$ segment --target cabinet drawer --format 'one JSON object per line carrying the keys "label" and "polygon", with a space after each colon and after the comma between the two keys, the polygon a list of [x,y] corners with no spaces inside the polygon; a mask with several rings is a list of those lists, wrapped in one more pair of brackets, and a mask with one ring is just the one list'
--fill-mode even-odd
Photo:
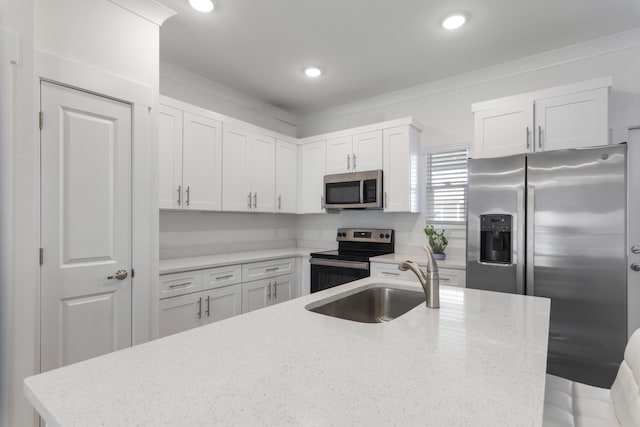
{"label": "cabinet drawer", "polygon": [[466,274],[465,270],[451,269],[443,268],[439,268],[439,274],[440,284],[443,285],[451,286],[466,287]]}
{"label": "cabinet drawer", "polygon": [[202,289],[202,275],[201,271],[193,271],[191,272],[179,273],[162,276],[160,276],[160,282],[159,299],[162,299],[170,297],[192,293]]}
{"label": "cabinet drawer", "polygon": [[292,273],[295,271],[295,258],[286,258],[284,259],[279,259],[267,261],[244,264],[242,266],[242,281],[245,282],[269,278]]}
{"label": "cabinet drawer", "polygon": [[204,270],[202,272],[202,289],[207,290],[235,284],[241,283],[242,279],[242,269],[240,264],[220,267]]}
{"label": "cabinet drawer", "polygon": [[383,277],[395,279],[404,280],[417,281],[416,275],[412,272],[408,270],[404,271],[399,270],[397,264],[379,263],[371,263],[371,276]]}

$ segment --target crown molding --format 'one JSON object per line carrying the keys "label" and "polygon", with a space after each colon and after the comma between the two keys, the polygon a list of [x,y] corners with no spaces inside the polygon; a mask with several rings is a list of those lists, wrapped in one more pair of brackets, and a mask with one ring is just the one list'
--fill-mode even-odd
{"label": "crown molding", "polygon": [[155,24],[161,26],[165,20],[172,16],[176,15],[175,11],[153,0],[108,0],[108,1],[121,7]]}

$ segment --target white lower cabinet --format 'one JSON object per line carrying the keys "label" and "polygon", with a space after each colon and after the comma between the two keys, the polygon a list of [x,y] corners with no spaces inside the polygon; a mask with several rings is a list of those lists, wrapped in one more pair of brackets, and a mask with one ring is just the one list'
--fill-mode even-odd
{"label": "white lower cabinet", "polygon": [[[416,281],[417,279],[415,274],[409,270],[405,271],[398,270],[398,264],[388,263],[381,263],[371,262],[371,276],[376,277],[382,277],[395,279]],[[466,286],[466,277],[464,269],[444,268],[439,266],[439,279],[441,285],[464,287]],[[426,267],[420,267],[424,270]]]}
{"label": "white lower cabinet", "polygon": [[159,337],[163,337],[275,304],[292,299],[298,295],[297,258],[281,258],[267,261],[231,265],[164,275],[160,277],[159,290]]}

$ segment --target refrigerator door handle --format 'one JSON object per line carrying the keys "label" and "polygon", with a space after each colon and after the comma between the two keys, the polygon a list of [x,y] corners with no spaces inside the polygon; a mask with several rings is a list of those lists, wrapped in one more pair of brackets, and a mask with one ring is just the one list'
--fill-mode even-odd
{"label": "refrigerator door handle", "polygon": [[527,193],[526,238],[526,295],[535,295],[534,282],[534,246],[535,224],[535,220],[534,216],[535,212],[535,186],[527,186]]}
{"label": "refrigerator door handle", "polygon": [[517,204],[516,219],[517,235],[514,236],[515,240],[515,243],[512,247],[512,259],[514,260],[516,267],[516,292],[523,295],[525,292],[525,242],[526,233],[525,232],[525,207],[524,186],[518,186],[516,192]]}

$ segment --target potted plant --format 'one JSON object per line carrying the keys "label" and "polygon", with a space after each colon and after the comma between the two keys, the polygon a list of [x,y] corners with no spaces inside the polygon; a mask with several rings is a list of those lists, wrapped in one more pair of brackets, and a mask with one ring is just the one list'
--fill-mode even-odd
{"label": "potted plant", "polygon": [[439,232],[431,225],[427,225],[424,230],[426,235],[428,238],[429,245],[432,249],[433,255],[436,260],[444,260],[446,256],[444,251],[448,244],[448,239],[444,236],[445,230]]}

